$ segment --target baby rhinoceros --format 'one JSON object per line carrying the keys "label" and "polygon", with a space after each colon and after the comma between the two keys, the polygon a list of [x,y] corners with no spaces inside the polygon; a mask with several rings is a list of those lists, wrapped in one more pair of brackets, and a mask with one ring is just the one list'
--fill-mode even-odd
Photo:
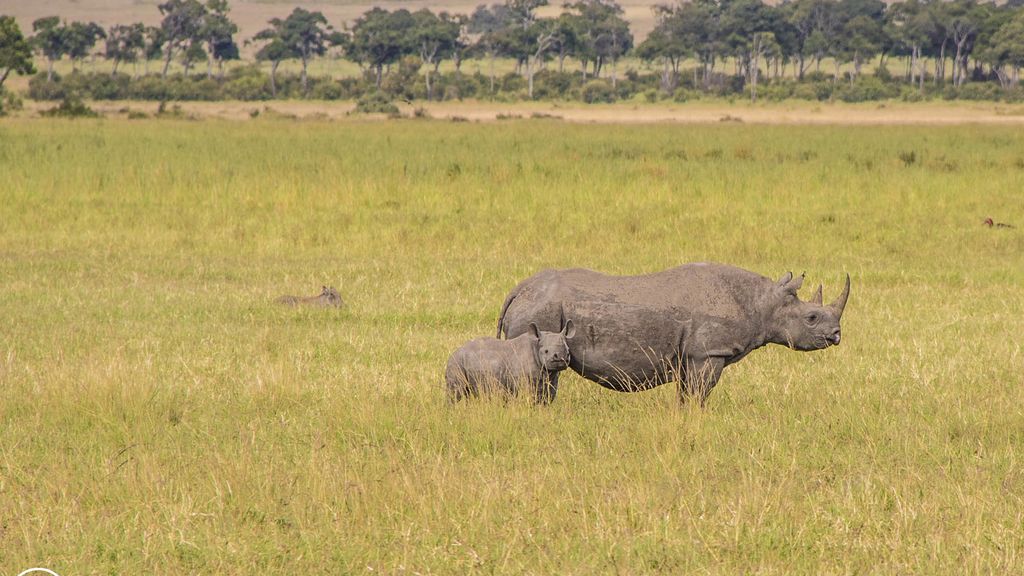
{"label": "baby rhinoceros", "polygon": [[447,364],[445,376],[448,399],[452,404],[467,396],[476,396],[483,392],[494,391],[514,396],[524,386],[535,393],[535,402],[547,403],[554,399],[554,389],[551,385],[551,375],[567,368],[570,360],[567,339],[575,336],[575,327],[570,319],[559,332],[540,331],[535,324],[530,324],[527,332],[513,339],[503,340],[488,337],[475,339],[458,348],[451,356]]}
{"label": "baby rhinoceros", "polygon": [[309,297],[302,297],[289,295],[281,296],[274,301],[277,303],[292,306],[306,305],[317,307],[341,307],[344,303],[338,291],[334,287],[323,286],[320,295]]}

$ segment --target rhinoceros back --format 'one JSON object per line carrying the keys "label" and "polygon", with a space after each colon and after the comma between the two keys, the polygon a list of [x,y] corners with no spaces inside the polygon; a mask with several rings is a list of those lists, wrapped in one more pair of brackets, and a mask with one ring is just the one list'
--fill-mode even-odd
{"label": "rhinoceros back", "polygon": [[633,276],[612,276],[582,269],[546,270],[522,282],[512,294],[501,320],[506,336],[512,338],[525,332],[532,321],[542,330],[556,331],[570,318],[577,327],[576,336],[568,341],[571,355],[570,367],[585,377],[611,389],[625,391],[643,390],[677,379],[685,349],[693,346],[737,348],[727,340],[748,339],[746,326],[752,324],[758,295],[771,281],[764,277],[742,269],[718,264],[689,264],[652,274]]}

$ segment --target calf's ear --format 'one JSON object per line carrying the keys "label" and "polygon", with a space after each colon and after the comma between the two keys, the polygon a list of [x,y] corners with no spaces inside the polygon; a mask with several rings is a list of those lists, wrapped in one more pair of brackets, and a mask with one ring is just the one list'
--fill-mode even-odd
{"label": "calf's ear", "polygon": [[570,318],[566,323],[562,330],[562,333],[565,338],[569,339],[574,337],[576,329],[572,320]]}
{"label": "calf's ear", "polygon": [[540,338],[540,333],[538,328],[536,324],[532,322],[529,325],[529,333],[533,336],[538,339]]}

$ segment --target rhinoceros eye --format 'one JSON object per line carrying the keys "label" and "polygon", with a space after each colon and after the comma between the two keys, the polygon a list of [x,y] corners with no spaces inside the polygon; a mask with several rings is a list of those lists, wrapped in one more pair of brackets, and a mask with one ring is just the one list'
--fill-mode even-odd
{"label": "rhinoceros eye", "polygon": [[810,313],[807,317],[807,321],[809,324],[813,324],[817,323],[818,319],[818,315],[815,313]]}

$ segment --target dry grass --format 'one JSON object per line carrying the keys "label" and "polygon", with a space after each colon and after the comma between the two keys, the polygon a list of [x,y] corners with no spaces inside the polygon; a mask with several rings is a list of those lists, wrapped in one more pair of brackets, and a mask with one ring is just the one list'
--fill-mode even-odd
{"label": "dry grass", "polygon": [[[696,124],[719,123],[728,117],[732,122],[774,125],[944,125],[989,124],[1010,127],[1024,125],[1024,106],[992,103],[899,103],[831,104],[797,101],[755,104],[715,101],[678,104],[652,104],[624,103],[604,105],[573,103],[527,102],[508,104],[469,100],[458,102],[398,104],[403,116],[413,117],[418,108],[434,119],[460,118],[471,121],[518,120],[526,119],[608,124]],[[183,114],[199,119],[219,119],[236,120],[277,118],[315,120],[347,120],[356,106],[353,102],[285,100],[266,102],[176,102]],[[129,110],[154,115],[160,105],[155,102],[101,101],[88,104],[94,109],[108,116],[125,117]],[[15,114],[25,118],[37,116],[39,112],[53,107],[55,103],[25,101],[25,110]],[[384,115],[372,115],[363,119],[384,120]]]}
{"label": "dry grass", "polygon": [[[1024,302],[1023,132],[1017,127],[759,126],[744,124],[610,126],[527,120],[495,123],[108,120],[0,120],[0,565],[5,574],[41,564],[64,574],[439,573],[620,574],[1020,573],[1024,567],[1022,443],[1024,439],[1024,363],[1020,351]],[[524,402],[445,404],[441,378],[448,353],[468,338],[491,333],[502,297],[520,279],[545,266],[582,266],[629,274],[698,260],[726,261],[771,275],[804,270],[833,297],[845,272],[854,276],[842,346],[813,354],[768,348],[727,369],[706,410],[677,407],[671,387],[618,395],[566,373],[556,404],[539,410]],[[276,295],[312,292],[323,283],[337,285],[349,306],[343,310],[299,310],[273,305]],[[1019,225],[1010,231],[984,228],[985,216]]]}

